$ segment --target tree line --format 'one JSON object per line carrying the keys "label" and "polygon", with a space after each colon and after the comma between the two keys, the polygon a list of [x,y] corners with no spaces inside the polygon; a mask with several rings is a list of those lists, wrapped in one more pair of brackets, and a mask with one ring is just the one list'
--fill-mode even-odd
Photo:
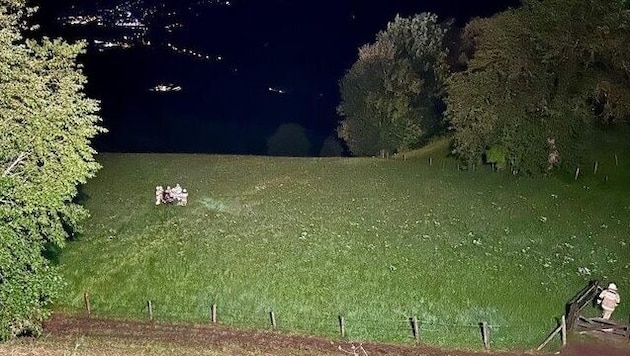
{"label": "tree line", "polygon": [[557,169],[574,167],[582,158],[592,131],[604,128],[620,129],[628,126],[630,119],[630,8],[628,0],[524,0],[520,7],[504,11],[489,18],[474,18],[460,29],[451,21],[440,21],[435,14],[425,13],[406,18],[398,16],[376,35],[376,40],[359,48],[358,58],[340,81],[341,102],[337,110],[342,117],[337,132],[354,155],[375,155],[382,151],[399,152],[419,147],[432,137],[446,134],[452,136],[452,153],[467,164],[487,164],[516,173],[541,174]]}

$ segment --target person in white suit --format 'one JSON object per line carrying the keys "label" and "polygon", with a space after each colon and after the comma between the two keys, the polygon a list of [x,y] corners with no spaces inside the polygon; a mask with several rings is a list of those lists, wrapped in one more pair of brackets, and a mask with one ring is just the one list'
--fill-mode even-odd
{"label": "person in white suit", "polygon": [[598,296],[597,303],[601,306],[603,314],[602,317],[604,319],[610,319],[611,315],[617,306],[620,302],[620,297],[617,290],[617,286],[613,283],[610,283],[607,288],[602,291]]}

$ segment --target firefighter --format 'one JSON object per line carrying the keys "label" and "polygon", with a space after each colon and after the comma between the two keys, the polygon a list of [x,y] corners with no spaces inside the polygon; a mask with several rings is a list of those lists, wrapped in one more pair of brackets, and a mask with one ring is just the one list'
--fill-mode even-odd
{"label": "firefighter", "polygon": [[598,297],[597,302],[601,307],[603,312],[602,319],[609,319],[616,307],[620,302],[620,297],[617,291],[617,287],[614,283],[610,283],[607,288],[602,291]]}

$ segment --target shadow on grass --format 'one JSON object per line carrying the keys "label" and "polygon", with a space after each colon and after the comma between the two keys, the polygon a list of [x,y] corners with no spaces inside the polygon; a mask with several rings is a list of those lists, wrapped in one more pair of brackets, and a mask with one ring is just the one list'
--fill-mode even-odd
{"label": "shadow on grass", "polygon": [[56,266],[59,265],[60,261],[61,249],[55,244],[50,242],[45,244],[44,249],[42,252],[42,254],[46,259],[50,261],[52,265]]}
{"label": "shadow on grass", "polygon": [[[42,251],[42,256],[48,260],[49,260],[52,265],[57,266],[60,262],[61,248],[57,244],[50,242],[46,242]],[[61,218],[64,231],[66,232],[68,241],[75,241],[79,239],[81,235],[81,233],[77,227],[67,219]],[[74,204],[83,205],[91,198],[84,190],[84,185],[79,185],[77,188],[77,194],[72,201]]]}
{"label": "shadow on grass", "polygon": [[82,184],[77,187],[77,195],[73,198],[73,203],[80,205],[84,205],[90,198],[90,197],[85,191],[85,186]]}

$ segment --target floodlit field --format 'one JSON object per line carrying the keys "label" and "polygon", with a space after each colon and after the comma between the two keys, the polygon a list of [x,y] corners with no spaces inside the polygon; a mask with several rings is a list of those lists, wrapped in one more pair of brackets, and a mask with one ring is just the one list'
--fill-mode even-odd
{"label": "floodlit field", "polygon": [[[84,203],[92,213],[81,239],[68,245],[58,260],[68,284],[67,298],[57,307],[81,313],[84,292],[89,291],[92,311],[98,315],[147,319],[147,301],[151,299],[155,320],[208,321],[212,303],[217,304],[217,316],[220,323],[257,328],[269,328],[269,312],[274,310],[279,330],[327,336],[339,335],[339,314],[345,318],[348,339],[405,342],[413,340],[408,319],[416,316],[420,324],[420,338],[427,343],[477,349],[482,347],[478,323],[489,323],[493,348],[528,348],[538,344],[554,329],[567,301],[592,278],[618,283],[623,301],[613,316],[626,321],[630,312],[630,200],[628,151],[602,158],[595,176],[592,167],[585,167],[577,182],[572,176],[536,179],[511,177],[481,169],[460,172],[455,161],[443,158],[444,143],[407,159],[345,158],[282,158],[237,156],[141,154],[103,154],[98,157],[104,168],[84,188]],[[190,192],[188,207],[154,206],[154,186],[179,183]]]}

